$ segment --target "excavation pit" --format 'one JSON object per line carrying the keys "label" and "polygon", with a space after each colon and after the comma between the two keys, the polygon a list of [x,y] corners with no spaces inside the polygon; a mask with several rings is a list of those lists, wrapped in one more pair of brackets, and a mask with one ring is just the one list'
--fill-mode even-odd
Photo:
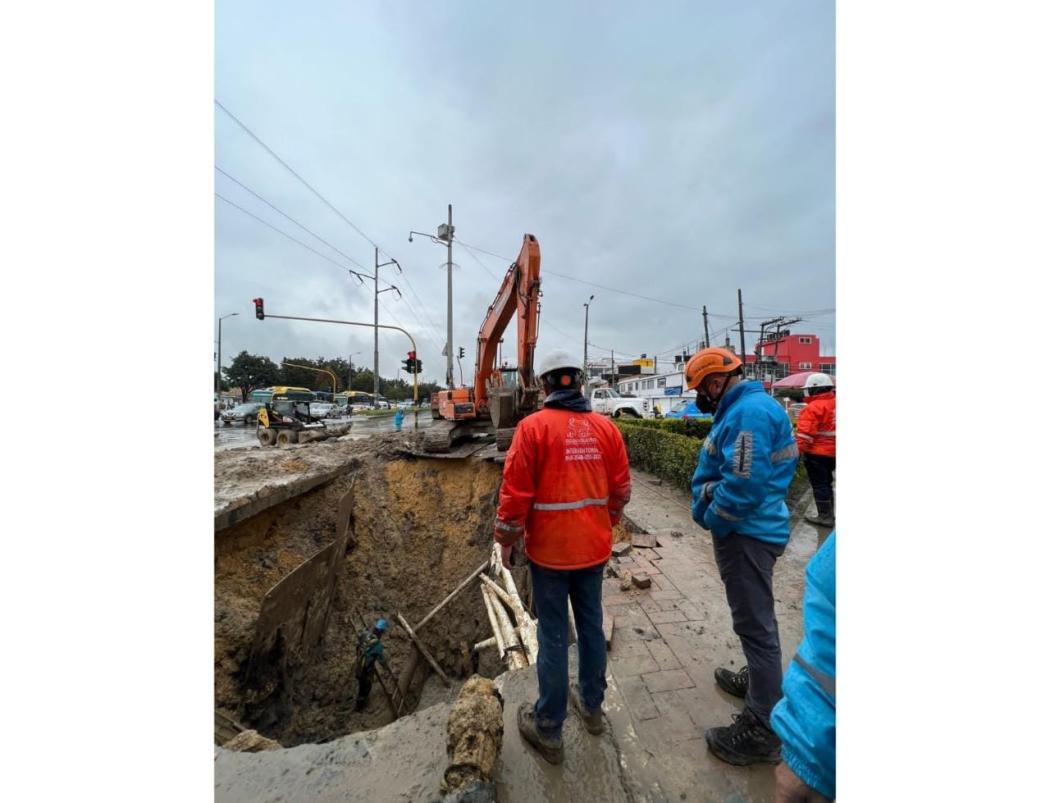
{"label": "excavation pit", "polygon": [[[408,457],[405,439],[389,436],[367,445],[338,441],[294,447],[283,456],[225,455],[217,466],[217,490],[225,478],[220,473],[241,477],[250,458],[252,471],[292,474],[297,479],[281,487],[308,489],[269,496],[256,491],[217,510],[215,540],[215,678],[216,742],[221,744],[240,728],[250,728],[286,747],[327,741],[354,732],[376,728],[395,720],[395,711],[378,681],[364,711],[354,712],[356,635],[381,616],[389,621],[385,652],[398,683],[386,676],[387,687],[400,687],[404,701],[401,714],[453,697],[459,684],[474,672],[493,678],[505,669],[495,650],[472,651],[471,647],[493,635],[476,581],[471,583],[418,631],[418,637],[453,685],[446,690],[396,620],[398,612],[412,628],[489,557],[501,466],[479,454],[462,460]],[[527,599],[525,569],[514,573]],[[313,464],[318,481],[301,479]]]}

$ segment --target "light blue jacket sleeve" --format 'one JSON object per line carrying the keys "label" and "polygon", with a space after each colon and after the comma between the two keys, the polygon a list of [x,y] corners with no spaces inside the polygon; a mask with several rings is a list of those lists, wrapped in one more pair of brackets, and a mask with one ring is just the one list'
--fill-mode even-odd
{"label": "light blue jacket sleeve", "polygon": [[804,637],[784,678],[783,697],[771,713],[771,725],[782,741],[782,759],[805,784],[831,800],[836,797],[835,688],[835,532],[828,539],[807,566],[804,602]]}
{"label": "light blue jacket sleeve", "polygon": [[764,410],[743,407],[738,417],[726,421],[727,430],[722,437],[721,481],[714,485],[711,503],[703,513],[703,525],[716,536],[724,536],[733,531],[735,524],[744,520],[762,504],[768,492],[768,485],[773,469],[771,461],[773,433],[769,417]]}

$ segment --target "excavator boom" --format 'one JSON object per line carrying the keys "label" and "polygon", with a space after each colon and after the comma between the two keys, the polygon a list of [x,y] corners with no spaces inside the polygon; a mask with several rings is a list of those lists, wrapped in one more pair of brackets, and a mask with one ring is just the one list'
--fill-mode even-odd
{"label": "excavator boom", "polygon": [[503,385],[497,365],[497,348],[513,314],[517,313],[517,359],[518,381],[524,388],[536,385],[533,369],[534,352],[538,337],[538,327],[540,284],[540,248],[534,235],[525,234],[520,252],[516,261],[510,265],[495,299],[489,308],[479,331],[478,340],[474,396],[479,408],[486,409],[489,405],[489,387]]}
{"label": "excavator boom", "polygon": [[[495,428],[498,448],[506,449],[517,420],[539,407],[541,391],[533,369],[534,354],[538,336],[540,285],[540,248],[535,236],[525,233],[518,258],[509,267],[493,302],[488,309],[479,331],[474,388],[460,387],[435,393],[431,403],[433,418],[438,419],[427,432],[426,447],[428,451],[446,451],[457,438],[469,433],[471,421],[476,427]],[[517,365],[512,369],[496,366],[499,343],[513,316],[517,316]]]}

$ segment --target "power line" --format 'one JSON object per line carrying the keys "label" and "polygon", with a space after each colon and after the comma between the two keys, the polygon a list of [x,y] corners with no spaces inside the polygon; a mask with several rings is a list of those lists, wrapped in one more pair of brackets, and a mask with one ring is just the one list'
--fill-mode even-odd
{"label": "power line", "polygon": [[342,270],[346,271],[351,274],[356,274],[356,272],[339,263],[335,260],[283,231],[262,218],[247,210],[216,192],[215,196],[230,205],[274,231],[324,259]]}
{"label": "power line", "polygon": [[482,263],[480,259],[468,248],[467,252],[482,269],[491,277],[496,281],[499,282],[502,280],[498,277]]}
{"label": "power line", "polygon": [[350,262],[363,270],[368,270],[363,265],[335,246],[296,220],[265,198],[240,181],[217,165],[214,165],[215,169],[246,191],[295,225],[345,258]]}
{"label": "power line", "polygon": [[[647,296],[629,291],[623,290],[584,280],[549,270],[544,270],[542,274],[554,276],[567,280],[598,288],[606,291],[634,297],[652,302],[689,310],[695,312],[700,310],[696,307]],[[515,261],[503,256],[468,244],[461,240],[456,241],[467,249],[469,254],[470,249],[510,262]]]}
{"label": "power line", "polygon": [[[257,135],[218,100],[214,99],[214,104],[227,115],[281,165],[340,218],[380,252],[389,257],[394,256],[380,246],[315,188],[286,162]],[[415,289],[408,275],[403,273],[406,282],[410,290],[417,300],[426,317],[430,320],[425,306]],[[436,329],[436,325],[431,320],[430,325]]]}
{"label": "power line", "polygon": [[217,99],[213,102],[235,122],[253,139],[262,147],[279,163],[337,215],[373,246],[379,248],[377,244],[355,224],[330,202],[317,190],[279,156],[249,128]]}

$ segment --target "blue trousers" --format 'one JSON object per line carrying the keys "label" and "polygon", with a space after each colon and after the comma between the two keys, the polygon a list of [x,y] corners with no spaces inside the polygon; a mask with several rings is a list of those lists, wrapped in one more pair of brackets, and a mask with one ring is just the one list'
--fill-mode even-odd
{"label": "blue trousers", "polygon": [[602,583],[605,564],[578,570],[552,570],[530,562],[533,591],[533,605],[538,618],[538,666],[539,698],[535,707],[537,727],[547,735],[559,735],[567,713],[569,682],[568,655],[568,602],[571,601],[577,631],[579,660],[578,677],[583,704],[590,710],[598,709],[603,702],[606,685],[606,647],[602,627]]}

